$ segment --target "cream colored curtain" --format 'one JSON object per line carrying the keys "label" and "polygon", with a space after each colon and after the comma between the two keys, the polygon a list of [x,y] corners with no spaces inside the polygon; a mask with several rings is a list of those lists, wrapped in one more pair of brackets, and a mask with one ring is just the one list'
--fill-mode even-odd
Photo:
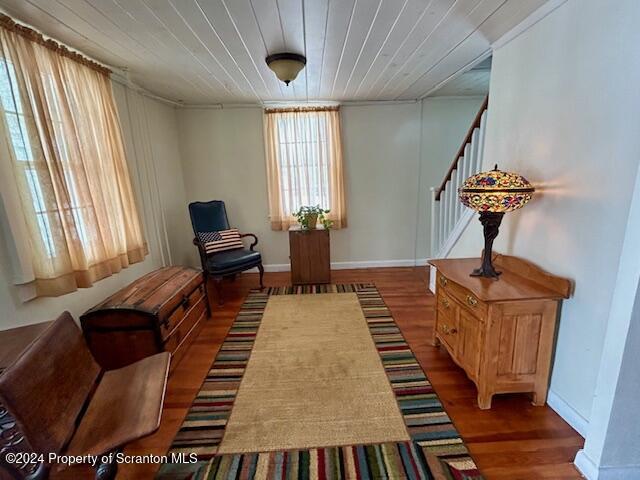
{"label": "cream colored curtain", "polygon": [[265,109],[264,129],[267,169],[270,221],[272,230],[288,230],[296,221],[292,214],[302,206],[313,206],[317,205],[330,210],[328,218],[334,222],[333,228],[343,228],[347,225],[345,202],[342,149],[340,127],[340,113],[338,107],[323,107],[319,108]]}
{"label": "cream colored curtain", "polygon": [[14,240],[28,249],[30,273],[25,275],[38,296],[56,296],[89,286],[95,281],[119,271],[130,264],[141,261],[148,252],[137,212],[125,157],[119,122],[107,70],[51,42],[47,43],[35,32],[15,24],[5,17],[0,20],[0,93],[2,104],[0,127],[4,140],[9,146],[11,169],[20,200],[21,212],[11,211],[6,214],[21,216],[19,224],[26,226],[27,238]]}

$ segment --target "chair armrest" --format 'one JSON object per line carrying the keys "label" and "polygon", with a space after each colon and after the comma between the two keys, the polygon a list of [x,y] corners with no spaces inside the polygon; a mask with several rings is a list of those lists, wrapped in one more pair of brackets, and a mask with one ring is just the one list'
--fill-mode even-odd
{"label": "chair armrest", "polygon": [[245,233],[240,235],[241,238],[248,237],[253,237],[254,240],[249,247],[251,251],[253,251],[255,246],[258,244],[258,239],[256,235],[252,233]]}

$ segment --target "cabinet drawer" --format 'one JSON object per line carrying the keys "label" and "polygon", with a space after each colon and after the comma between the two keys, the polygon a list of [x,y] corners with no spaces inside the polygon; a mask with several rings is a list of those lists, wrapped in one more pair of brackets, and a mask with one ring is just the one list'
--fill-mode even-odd
{"label": "cabinet drawer", "polygon": [[173,329],[164,344],[164,349],[170,352],[174,352],[186,336],[188,335],[192,328],[201,317],[205,309],[205,297],[200,297],[197,303],[191,307],[180,323]]}
{"label": "cabinet drawer", "polygon": [[447,318],[446,315],[441,315],[443,311],[439,310],[438,313],[440,315],[437,326],[439,338],[445,343],[451,355],[456,356],[458,337],[457,319],[453,318]]}
{"label": "cabinet drawer", "polygon": [[441,293],[438,296],[437,318],[436,327],[438,335],[442,341],[446,344],[451,354],[455,355],[456,351],[458,334],[458,308],[453,300],[445,295]]}
{"label": "cabinet drawer", "polygon": [[437,279],[437,289],[448,296],[457,301],[460,306],[465,308],[480,320],[484,321],[487,316],[488,308],[486,304],[480,300],[468,290],[457,284],[449,280],[438,272]]}

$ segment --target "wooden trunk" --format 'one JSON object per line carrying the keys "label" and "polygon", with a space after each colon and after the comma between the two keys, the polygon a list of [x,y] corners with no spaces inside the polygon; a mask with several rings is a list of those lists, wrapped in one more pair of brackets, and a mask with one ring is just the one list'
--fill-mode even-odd
{"label": "wooden trunk", "polygon": [[81,324],[88,345],[94,357],[103,368],[108,370],[122,367],[159,352],[166,351],[172,353],[171,368],[172,372],[197,334],[202,321],[209,313],[202,272],[188,267],[172,266],[154,271],[140,278],[91,309],[81,316]]}
{"label": "wooden trunk", "polygon": [[436,321],[433,337],[434,345],[442,344],[451,356],[478,388],[478,404],[481,409],[490,409],[493,394],[500,393],[532,392],[534,405],[544,405],[546,401],[556,325],[560,301],[569,296],[571,285],[568,280],[548,274],[526,261],[513,257],[498,255],[494,261],[496,268],[503,273],[496,279],[468,276],[471,271],[480,264],[480,259],[451,259],[430,261],[437,268],[436,289]]}
{"label": "wooden trunk", "polygon": [[321,284],[330,282],[330,237],[329,230],[322,229],[310,230],[290,229],[289,234],[291,269],[291,278],[293,284]]}

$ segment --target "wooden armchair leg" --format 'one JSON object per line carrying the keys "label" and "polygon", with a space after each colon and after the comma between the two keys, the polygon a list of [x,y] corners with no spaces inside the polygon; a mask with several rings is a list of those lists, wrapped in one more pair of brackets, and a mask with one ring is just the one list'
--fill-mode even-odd
{"label": "wooden armchair leg", "polygon": [[264,288],[263,280],[264,272],[264,268],[262,264],[260,263],[258,266],[259,274],[260,290],[263,290]]}
{"label": "wooden armchair leg", "polygon": [[207,318],[211,319],[212,315],[211,306],[208,287],[208,275],[205,270],[203,271],[204,279],[205,303],[207,315]]}
{"label": "wooden armchair leg", "polygon": [[222,286],[223,278],[221,277],[214,277],[214,282],[217,295],[218,299],[218,305],[221,305],[220,306],[224,304],[224,302],[222,294]]}

